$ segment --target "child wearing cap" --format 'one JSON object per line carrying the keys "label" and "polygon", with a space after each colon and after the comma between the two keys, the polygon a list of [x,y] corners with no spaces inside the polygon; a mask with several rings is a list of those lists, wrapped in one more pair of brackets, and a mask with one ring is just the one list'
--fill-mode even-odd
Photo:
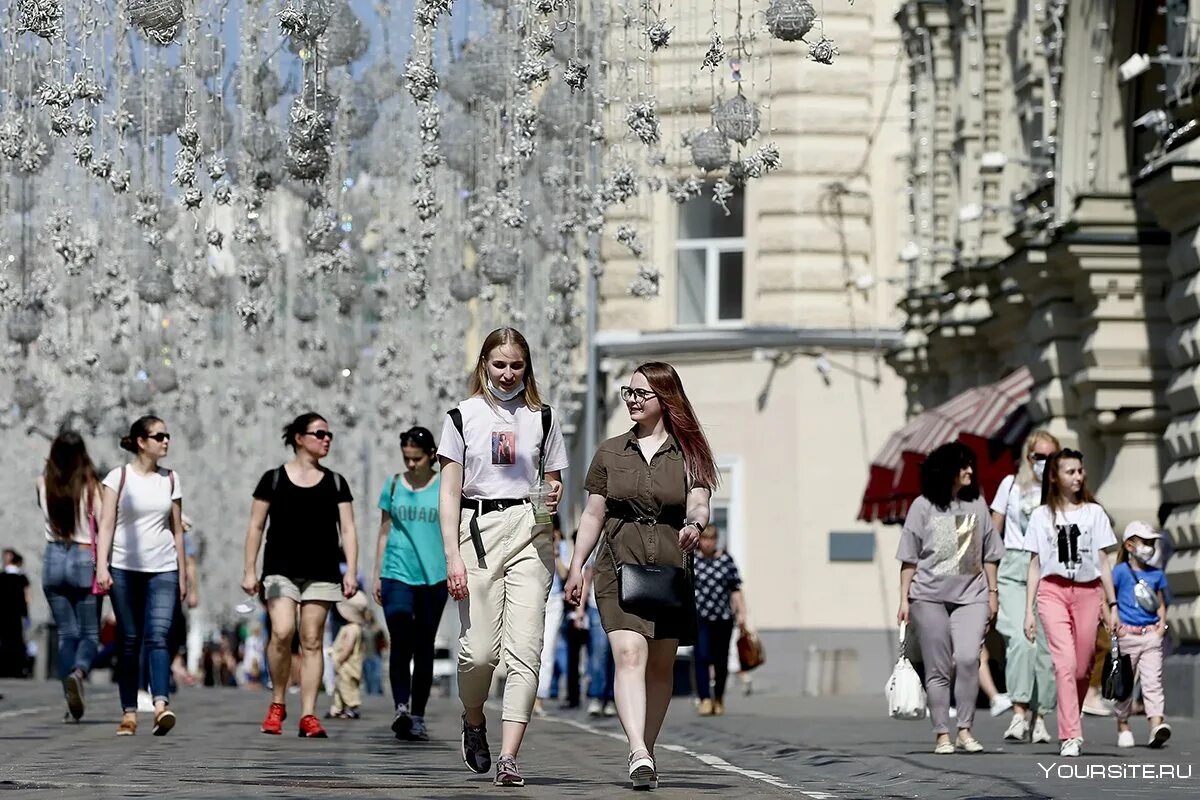
{"label": "child wearing cap", "polygon": [[350,598],[336,604],[337,612],[345,621],[333,643],[332,656],[335,672],[335,686],[332,706],[327,716],[333,718],[358,719],[361,702],[361,685],[363,669],[363,630],[369,619],[369,607],[366,595],[360,589]]}
{"label": "child wearing cap", "polygon": [[[1121,653],[1129,656],[1142,688],[1142,697],[1150,728],[1149,748],[1161,748],[1171,736],[1171,727],[1164,722],[1164,696],[1162,680],[1163,660],[1163,644],[1166,628],[1165,576],[1162,570],[1151,566],[1161,534],[1145,522],[1133,521],[1126,527],[1117,565],[1111,570],[1119,622],[1117,633]],[[1128,722],[1132,705],[1132,696],[1117,706],[1118,748],[1134,747],[1134,738]]]}

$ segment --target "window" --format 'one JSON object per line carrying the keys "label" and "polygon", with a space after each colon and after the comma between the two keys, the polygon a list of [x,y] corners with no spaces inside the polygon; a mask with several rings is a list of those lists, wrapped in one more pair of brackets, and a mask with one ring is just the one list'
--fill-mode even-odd
{"label": "window", "polygon": [[707,185],[699,197],[690,199],[680,207],[677,246],[677,324],[681,326],[709,326],[740,323],[744,316],[744,197],[739,191],[728,202],[729,214],[711,200],[711,185]]}

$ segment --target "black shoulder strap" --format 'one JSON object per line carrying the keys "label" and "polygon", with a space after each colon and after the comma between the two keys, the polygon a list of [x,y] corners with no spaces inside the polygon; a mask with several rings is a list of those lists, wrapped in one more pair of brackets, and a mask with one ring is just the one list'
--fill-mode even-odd
{"label": "black shoulder strap", "polygon": [[281,478],[281,472],[285,469],[282,465],[275,470],[274,469],[271,487],[272,495],[273,497],[276,492]]}
{"label": "black shoulder strap", "polygon": [[542,432],[542,436],[540,452],[540,468],[543,473],[546,456],[546,445],[552,422],[552,408],[548,405],[543,405],[541,409]]}
{"label": "black shoulder strap", "polygon": [[388,495],[390,504],[394,495],[394,491],[399,479],[400,475],[399,473],[394,474],[390,484]]}
{"label": "black shoulder strap", "polygon": [[465,455],[466,445],[463,418],[460,409],[456,407],[450,410],[448,414],[454,426],[459,433],[463,441],[464,453]]}
{"label": "black shoulder strap", "polygon": [[332,475],[334,481],[336,494],[340,495],[343,490],[343,479],[339,472],[329,470],[325,470]]}

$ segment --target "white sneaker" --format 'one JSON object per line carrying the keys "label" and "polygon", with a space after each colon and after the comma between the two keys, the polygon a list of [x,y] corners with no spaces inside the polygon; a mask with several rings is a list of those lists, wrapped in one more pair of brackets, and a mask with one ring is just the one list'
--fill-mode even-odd
{"label": "white sneaker", "polygon": [[155,713],[155,708],[151,694],[147,691],[139,689],[137,703],[137,709],[138,713]]}
{"label": "white sneaker", "polygon": [[603,703],[597,698],[593,698],[588,701],[587,712],[588,716],[593,717],[598,717],[602,715],[603,711]]}
{"label": "white sneaker", "polygon": [[1153,749],[1161,749],[1169,739],[1172,732],[1170,726],[1165,723],[1161,723],[1152,730],[1148,746]]}
{"label": "white sneaker", "polygon": [[1117,744],[1118,748],[1133,748],[1135,745],[1135,740],[1131,730],[1118,731]]}
{"label": "white sneaker", "polygon": [[950,719],[956,719],[957,715],[957,710],[955,706],[951,706],[948,711],[948,715]]}
{"label": "white sneaker", "polygon": [[997,717],[1012,709],[1013,704],[1007,694],[999,694],[991,700],[990,707],[990,712],[992,717]]}
{"label": "white sneaker", "polygon": [[1032,739],[1032,743],[1048,743],[1053,740],[1046,726],[1043,718],[1039,717],[1035,721],[1033,726]]}
{"label": "white sneaker", "polygon": [[604,703],[603,710],[603,717],[615,717],[617,712],[613,701],[608,701]]}
{"label": "white sneaker", "polygon": [[1081,748],[1083,741],[1081,738],[1071,738],[1063,741],[1060,750],[1060,757],[1079,757],[1081,754]]}
{"label": "white sneaker", "polygon": [[1028,722],[1023,715],[1014,715],[1014,716],[1004,735],[1004,739],[1010,741],[1021,742],[1025,741],[1028,736],[1030,731],[1030,727]]}

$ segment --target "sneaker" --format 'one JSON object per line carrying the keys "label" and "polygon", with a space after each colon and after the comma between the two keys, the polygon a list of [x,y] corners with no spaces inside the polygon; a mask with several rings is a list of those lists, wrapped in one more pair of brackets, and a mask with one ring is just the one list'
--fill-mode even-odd
{"label": "sneaker", "polygon": [[64,679],[63,684],[68,710],[72,718],[77,721],[84,715],[84,687],[82,674],[77,670],[71,673]]}
{"label": "sneaker", "polygon": [[1030,732],[1030,725],[1023,715],[1014,715],[1004,735],[1004,739],[1008,741],[1023,742],[1028,736]]}
{"label": "sneaker", "polygon": [[1101,699],[1094,699],[1088,698],[1082,707],[1082,713],[1086,715],[1107,717],[1114,715],[1113,707],[1107,700]]}
{"label": "sneaker", "polygon": [[282,735],[282,723],[286,718],[287,714],[285,705],[281,703],[271,703],[260,728],[261,733],[273,735]]}
{"label": "sneaker", "polygon": [[127,712],[123,714],[122,719],[117,731],[117,736],[132,736],[136,734],[137,726],[137,722],[136,713],[132,712]]}
{"label": "sneaker", "polygon": [[152,697],[148,691],[139,690],[137,700],[137,709],[138,713],[154,713],[156,709]]}
{"label": "sneaker", "polygon": [[1036,744],[1041,743],[1050,743],[1052,738],[1045,724],[1044,718],[1038,717],[1034,723],[1032,733],[1032,742]]}
{"label": "sneaker", "polygon": [[657,775],[654,762],[647,751],[642,748],[629,755],[629,777],[633,790],[657,788]]}
{"label": "sneaker", "polygon": [[1148,746],[1153,749],[1158,749],[1162,748],[1171,736],[1172,731],[1169,725],[1165,723],[1162,723],[1152,729]]}
{"label": "sneaker", "polygon": [[724,715],[724,706],[722,700],[714,700],[713,705],[712,714],[715,716],[720,716]]}
{"label": "sneaker", "polygon": [[361,718],[361,715],[357,707],[348,707],[340,713],[340,718],[356,720]]}
{"label": "sneaker", "polygon": [[476,726],[470,725],[465,721],[465,713],[462,718],[462,728],[461,751],[464,762],[471,771],[477,774],[485,774],[489,772],[491,767],[491,757],[486,735],[486,723]]}
{"label": "sneaker", "polygon": [[1082,738],[1071,738],[1063,741],[1060,748],[1060,757],[1079,757],[1081,754],[1081,747],[1083,742]]}
{"label": "sneaker", "polygon": [[155,716],[152,732],[153,736],[165,736],[176,725],[177,719],[175,714],[169,709],[165,709]]}
{"label": "sneaker", "polygon": [[617,711],[614,702],[610,700],[604,703],[602,715],[610,718],[616,716]]}
{"label": "sneaker", "polygon": [[937,755],[953,755],[956,751],[954,743],[947,739],[947,740],[936,743],[933,753]]}
{"label": "sneaker", "polygon": [[701,716],[712,716],[714,712],[713,700],[706,698],[700,701],[698,708],[698,714]]}
{"label": "sneaker", "polygon": [[603,704],[599,698],[593,698],[588,700],[587,713],[589,717],[600,717],[603,713]]}
{"label": "sneaker", "polygon": [[328,738],[328,735],[315,715],[307,715],[300,718],[298,736],[301,738]]}
{"label": "sneaker", "polygon": [[494,782],[494,786],[506,786],[521,787],[525,785],[525,781],[520,772],[515,758],[511,756],[503,755],[497,760],[497,770]]}
{"label": "sneaker", "polygon": [[391,725],[391,729],[397,739],[402,739],[406,738],[412,728],[413,720],[408,709],[407,704],[401,703],[396,706],[395,715]]}
{"label": "sneaker", "polygon": [[1118,732],[1117,743],[1118,748],[1133,748],[1135,745],[1135,740],[1131,730],[1123,730]]}
{"label": "sneaker", "polygon": [[998,694],[990,701],[990,713],[992,717],[997,717],[1012,709],[1013,703],[1007,694]]}
{"label": "sneaker", "polygon": [[956,744],[956,748],[972,754],[979,753],[984,751],[985,747],[972,736],[968,736],[964,739],[961,735],[957,740]]}
{"label": "sneaker", "polygon": [[406,735],[406,738],[411,741],[429,741],[428,731],[423,718],[424,717],[412,716],[410,729]]}

